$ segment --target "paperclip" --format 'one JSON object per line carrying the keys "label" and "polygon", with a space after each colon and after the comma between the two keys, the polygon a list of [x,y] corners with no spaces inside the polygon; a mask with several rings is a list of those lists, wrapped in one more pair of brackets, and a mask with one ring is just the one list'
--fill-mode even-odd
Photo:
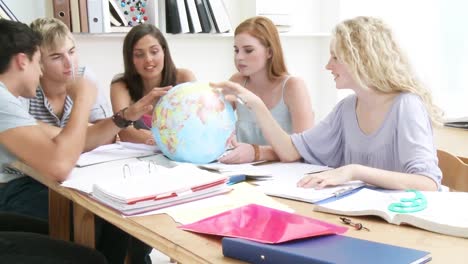
{"label": "paperclip", "polygon": [[[127,179],[126,175],[127,176],[126,170],[127,172],[128,170],[128,175],[129,173],[131,178],[131,169],[129,165],[128,164],[124,164],[126,165],[123,165],[122,170],[123,168],[123,178],[126,179]],[[127,170],[126,169],[127,167]]]}
{"label": "paperclip", "polygon": [[154,161],[148,161],[148,172],[150,176],[152,174],[152,170],[151,167],[153,167],[154,168],[154,172],[157,172],[158,168],[156,162]]}

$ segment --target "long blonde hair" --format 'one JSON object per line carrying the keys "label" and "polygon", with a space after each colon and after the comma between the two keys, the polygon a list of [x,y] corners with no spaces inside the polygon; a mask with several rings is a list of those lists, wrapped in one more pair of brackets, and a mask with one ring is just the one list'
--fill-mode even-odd
{"label": "long blonde hair", "polygon": [[252,36],[258,39],[262,45],[270,49],[271,51],[271,58],[267,62],[267,72],[269,80],[288,74],[288,71],[285,62],[282,48],[278,31],[275,26],[271,20],[265,17],[260,16],[256,16],[248,19],[239,24],[235,30],[234,36],[243,33],[247,33]]}
{"label": "long blonde hair", "polygon": [[364,17],[362,16],[340,22],[334,29],[334,50],[338,60],[347,65],[355,81],[362,87],[372,88],[384,93],[405,92],[413,93],[419,96],[422,100],[428,112],[433,124],[440,124],[442,116],[441,109],[434,105],[430,91],[423,87],[421,83],[417,80],[406,57],[397,44],[390,28],[380,19],[372,17]]}

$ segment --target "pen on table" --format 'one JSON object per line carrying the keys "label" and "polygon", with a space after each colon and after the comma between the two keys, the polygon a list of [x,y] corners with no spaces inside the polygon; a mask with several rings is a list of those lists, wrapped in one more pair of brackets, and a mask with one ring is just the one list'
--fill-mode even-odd
{"label": "pen on table", "polygon": [[233,175],[231,176],[230,176],[228,181],[227,184],[228,185],[233,185],[246,180],[246,176],[244,175]]}
{"label": "pen on table", "polygon": [[342,197],[352,193],[356,191],[361,189],[363,187],[356,187],[358,188],[352,187],[347,187],[340,189],[334,192],[333,194],[335,198],[340,197]]}

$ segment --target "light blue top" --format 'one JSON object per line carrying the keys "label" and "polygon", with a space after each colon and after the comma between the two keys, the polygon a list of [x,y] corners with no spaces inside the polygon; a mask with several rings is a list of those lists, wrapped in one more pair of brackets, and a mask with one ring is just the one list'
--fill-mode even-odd
{"label": "light blue top", "polygon": [[[12,94],[8,90],[3,83],[0,82],[0,133],[15,128],[19,127],[36,125],[37,123],[35,119],[25,110],[20,100]],[[14,172],[5,168],[9,164],[17,160],[18,159],[2,145],[0,145],[0,183],[4,183],[23,176],[23,174]]]}
{"label": "light blue top", "polygon": [[429,177],[435,181],[440,189],[442,174],[438,166],[438,161],[435,147],[433,141],[433,133],[430,119],[421,99],[417,95],[409,93],[402,93],[395,98],[393,104],[380,128],[370,135],[364,134],[358,125],[355,108],[357,95],[351,95],[341,101],[325,119],[313,128],[300,133],[291,135],[292,141],[299,153],[306,162],[321,165],[325,165],[336,168],[348,164],[358,164],[391,171],[423,175]]}
{"label": "light blue top", "polygon": [[[236,103],[237,120],[236,125],[236,136],[238,141],[251,144],[268,145],[260,128],[258,127],[255,115],[244,105]],[[282,95],[277,105],[274,106],[270,111],[273,117],[276,121],[282,128],[285,131],[289,134],[292,133],[292,122],[290,113],[288,108],[284,101],[284,92],[286,85],[286,83],[290,76],[287,76],[282,84]],[[246,86],[247,80],[244,83],[244,87]]]}

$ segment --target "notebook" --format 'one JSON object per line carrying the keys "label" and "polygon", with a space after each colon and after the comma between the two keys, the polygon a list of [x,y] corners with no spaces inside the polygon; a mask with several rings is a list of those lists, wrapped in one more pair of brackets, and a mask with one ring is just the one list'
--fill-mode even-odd
{"label": "notebook", "polygon": [[384,264],[405,263],[425,263],[431,260],[430,252],[428,252],[365,240],[338,235],[326,235],[328,236],[315,237],[278,244],[265,244],[248,240],[236,238],[222,238],[222,250],[224,256],[244,261],[250,263],[272,264],[293,263],[298,264],[305,263],[309,264],[318,263],[342,263],[351,264],[374,263]]}
{"label": "notebook", "polygon": [[190,231],[207,234],[243,238],[265,243],[278,243],[300,238],[330,234],[343,233],[347,231],[347,228],[304,216],[275,209],[255,204],[251,204],[226,211],[190,224],[179,226],[179,228]]}
{"label": "notebook", "polygon": [[268,195],[306,202],[313,203],[327,199],[344,196],[365,185],[360,181],[352,181],[339,186],[332,187],[328,187],[321,189],[307,188],[297,187],[297,182],[306,175],[312,173],[316,173],[332,169],[331,167],[321,166],[299,162],[285,163],[277,162],[275,163],[263,164],[255,166],[262,170],[271,174],[272,178],[267,181],[257,182],[255,184],[259,185],[259,189]]}
{"label": "notebook", "polygon": [[322,189],[307,188],[297,187],[296,185],[297,181],[291,180],[292,181],[281,183],[273,182],[271,181],[261,185],[259,187],[265,194],[278,197],[295,200],[312,203],[315,203],[332,198],[333,199],[337,199],[350,194],[364,187],[364,183],[359,181],[352,182],[346,183],[342,185],[330,187],[326,187]]}
{"label": "notebook", "polygon": [[326,203],[315,204],[314,210],[333,214],[353,216],[368,215],[373,215],[378,216],[393,224],[399,225],[405,223],[423,229],[443,234],[460,237],[468,238],[468,210],[465,209],[468,202],[468,193],[462,192],[421,192],[427,201],[427,208],[421,211],[410,213],[396,213],[389,210],[388,206],[393,203],[400,202],[401,198],[412,198],[415,194],[401,191],[395,192],[383,192],[365,188],[357,192],[344,198]]}

